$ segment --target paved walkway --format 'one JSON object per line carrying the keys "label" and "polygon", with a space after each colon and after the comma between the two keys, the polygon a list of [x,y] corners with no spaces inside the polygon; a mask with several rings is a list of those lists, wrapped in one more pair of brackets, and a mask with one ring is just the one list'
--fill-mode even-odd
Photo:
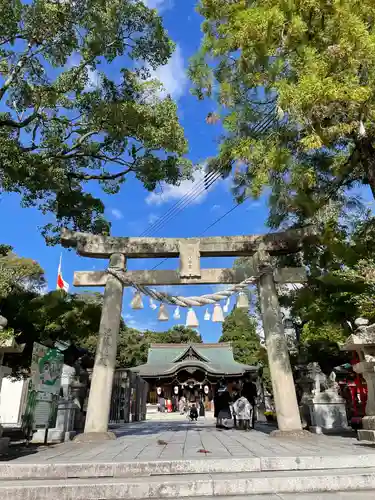
{"label": "paved walkway", "polygon": [[353,437],[327,436],[316,436],[295,440],[273,438],[268,435],[272,429],[266,424],[257,424],[256,429],[249,432],[234,430],[217,430],[212,417],[200,418],[197,423],[192,423],[177,415],[159,414],[150,416],[150,421],[133,423],[112,429],[119,436],[117,440],[96,444],[79,444],[71,442],[43,449],[14,459],[18,463],[53,463],[128,462],[137,461],[210,459],[221,458],[305,456],[331,456],[375,454],[375,445],[360,443]]}

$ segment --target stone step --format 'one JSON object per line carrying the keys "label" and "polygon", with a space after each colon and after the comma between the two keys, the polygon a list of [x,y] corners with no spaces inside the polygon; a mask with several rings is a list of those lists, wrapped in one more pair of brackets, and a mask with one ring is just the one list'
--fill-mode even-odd
{"label": "stone step", "polygon": [[[374,500],[375,496],[375,490],[370,490],[366,491],[362,490],[358,492],[345,492],[341,491],[337,492],[291,493],[268,494],[262,495],[232,496],[222,497],[222,500],[359,500]],[[194,500],[217,500],[217,497],[199,497]],[[178,500],[176,499],[169,499],[172,500]]]}
{"label": "stone step", "polygon": [[351,469],[358,468],[375,468],[375,453],[365,455],[313,456],[295,457],[291,456],[251,458],[213,459],[208,458],[189,460],[163,460],[143,462],[106,463],[102,462],[81,463],[77,462],[63,463],[34,463],[6,462],[0,463],[0,479],[50,479],[111,477],[118,478],[159,475],[205,474],[226,473],[308,470]]}
{"label": "stone step", "polygon": [[[0,482],[0,500],[49,500],[53,498],[61,500],[139,500],[173,498],[221,497],[234,496],[265,495],[285,493],[295,493],[375,490],[375,468],[369,468],[352,470],[333,469],[326,471],[287,471],[232,473],[228,474],[211,474],[164,476],[157,476],[130,478],[69,479],[57,480],[38,480],[16,481],[4,480]],[[362,498],[360,492],[358,498]]]}

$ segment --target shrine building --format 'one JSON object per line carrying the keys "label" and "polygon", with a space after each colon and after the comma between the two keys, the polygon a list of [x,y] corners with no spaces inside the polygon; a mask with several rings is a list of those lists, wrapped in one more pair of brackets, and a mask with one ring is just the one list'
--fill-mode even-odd
{"label": "shrine building", "polygon": [[189,401],[194,402],[203,400],[207,409],[210,407],[217,382],[224,377],[230,384],[243,378],[245,374],[250,374],[255,378],[258,371],[257,367],[239,363],[234,360],[233,350],[230,343],[211,343],[205,344],[196,343],[192,344],[150,344],[147,363],[131,369],[149,383],[148,403],[156,404],[160,395],[167,399],[175,397],[181,398],[183,395]]}

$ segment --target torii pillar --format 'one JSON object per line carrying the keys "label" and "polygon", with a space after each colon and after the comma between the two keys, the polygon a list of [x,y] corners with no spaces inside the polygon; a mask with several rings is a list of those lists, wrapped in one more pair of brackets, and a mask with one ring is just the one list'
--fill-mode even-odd
{"label": "torii pillar", "polygon": [[302,426],[294,382],[289,355],[275,283],[272,271],[265,269],[259,279],[258,285],[263,327],[265,333],[266,345],[277,418],[278,430],[271,433],[274,436],[302,436],[310,433],[302,430]]}
{"label": "torii pillar", "polygon": [[[113,380],[116,362],[118,335],[120,325],[123,295],[123,284],[115,276],[108,276],[105,287],[98,339],[98,343],[91,383],[84,434],[76,436],[76,441],[85,442],[114,439],[117,437],[112,433],[108,431],[108,426]],[[113,254],[110,258],[110,267],[124,272],[126,261],[124,254]]]}

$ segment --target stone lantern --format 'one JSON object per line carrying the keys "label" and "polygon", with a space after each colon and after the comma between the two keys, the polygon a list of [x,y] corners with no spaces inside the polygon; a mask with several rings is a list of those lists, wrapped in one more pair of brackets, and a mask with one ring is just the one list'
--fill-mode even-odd
{"label": "stone lantern", "polygon": [[366,381],[368,394],[365,415],[362,420],[362,429],[358,431],[358,440],[362,440],[375,442],[375,324],[368,326],[368,320],[362,318],[358,318],[355,323],[357,328],[354,334],[350,335],[341,349],[348,351],[357,351],[360,362],[353,366],[354,371],[362,375]]}

